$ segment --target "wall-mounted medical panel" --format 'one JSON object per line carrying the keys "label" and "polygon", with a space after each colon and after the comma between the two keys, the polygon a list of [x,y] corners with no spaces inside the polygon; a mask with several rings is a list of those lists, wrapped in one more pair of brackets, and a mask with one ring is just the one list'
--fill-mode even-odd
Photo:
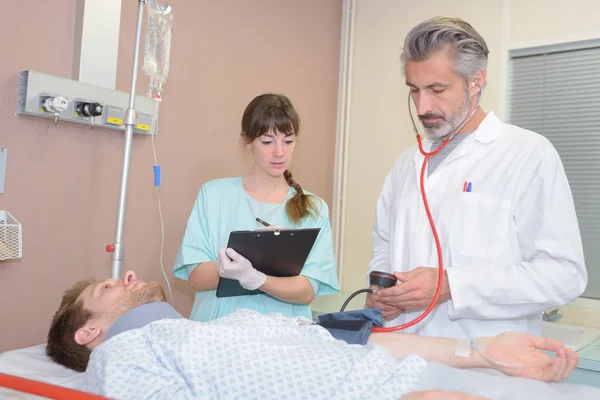
{"label": "wall-mounted medical panel", "polygon": [[[38,116],[52,119],[57,123],[76,123],[86,125],[92,128],[106,128],[116,130],[125,131],[125,112],[129,104],[129,93],[117,91],[73,80],[41,73],[33,70],[20,72],[17,113]],[[136,118],[133,129],[134,133],[153,135],[157,134],[153,116],[155,108],[154,100],[141,96],[136,96],[135,102]]]}

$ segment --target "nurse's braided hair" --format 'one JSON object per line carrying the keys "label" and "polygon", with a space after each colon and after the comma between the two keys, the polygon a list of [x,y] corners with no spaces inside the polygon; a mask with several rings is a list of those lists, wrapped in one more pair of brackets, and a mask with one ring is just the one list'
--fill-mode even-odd
{"label": "nurse's braided hair", "polygon": [[489,49],[484,39],[469,23],[459,18],[438,16],[425,21],[412,28],[405,38],[401,60],[404,68],[406,61],[424,61],[435,53],[450,44],[451,55],[455,58],[454,67],[455,71],[468,81],[473,78],[478,71],[487,69]]}
{"label": "nurse's braided hair", "polygon": [[[267,93],[255,97],[247,106],[243,114],[241,126],[242,130],[242,138],[246,143],[250,143],[270,131],[279,132],[289,136],[298,136],[300,128],[300,120],[297,112],[288,98],[284,95]],[[300,184],[294,180],[290,171],[285,170],[284,177],[289,186],[294,188],[297,193],[287,202],[286,211],[289,219],[295,223],[310,215],[316,215],[318,211],[312,196],[305,194]]]}

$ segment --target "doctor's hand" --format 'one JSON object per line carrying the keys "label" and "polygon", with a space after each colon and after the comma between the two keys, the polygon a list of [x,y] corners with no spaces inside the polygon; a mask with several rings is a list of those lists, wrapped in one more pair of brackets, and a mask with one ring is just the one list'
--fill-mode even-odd
{"label": "doctor's hand", "polygon": [[220,277],[231,279],[238,280],[241,285],[244,289],[251,290],[257,289],[265,283],[266,279],[266,275],[253,267],[251,262],[231,248],[223,248],[218,251],[217,269]]}
{"label": "doctor's hand", "polygon": [[[475,341],[483,353],[483,359],[489,366],[509,375],[539,380],[548,382],[566,379],[578,364],[579,355],[566,347],[562,343],[553,339],[539,337],[523,333],[507,332],[491,338],[482,338]],[[540,350],[556,353],[554,358]]]}
{"label": "doctor's hand", "polygon": [[[398,308],[392,305],[385,304],[379,301],[376,294],[368,293],[366,301],[366,306],[369,308],[380,308],[382,312],[382,317],[387,320],[391,320],[395,318],[401,314],[405,309]],[[376,286],[372,286],[371,289],[376,288]]]}
{"label": "doctor's hand", "polygon": [[[412,310],[419,310],[426,309],[431,303],[434,297],[437,286],[439,273],[438,268],[426,267],[420,267],[408,272],[395,272],[394,274],[400,282],[394,287],[379,290],[376,296],[377,301],[384,304],[394,306],[399,309]],[[441,292],[438,300],[438,304],[451,299],[450,290],[447,275],[444,273]]]}

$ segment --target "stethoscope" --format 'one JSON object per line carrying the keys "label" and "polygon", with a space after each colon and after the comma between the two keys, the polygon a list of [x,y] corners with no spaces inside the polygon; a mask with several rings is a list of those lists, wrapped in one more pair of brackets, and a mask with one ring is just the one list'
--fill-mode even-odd
{"label": "stethoscope", "polygon": [[[420,186],[421,194],[424,206],[433,235],[436,246],[438,261],[438,279],[436,291],[433,300],[426,310],[419,316],[411,321],[397,326],[387,327],[373,327],[372,332],[386,332],[402,330],[414,325],[426,318],[436,305],[440,295],[443,282],[444,271],[442,251],[440,241],[436,227],[431,214],[424,186],[425,171],[430,157],[439,153],[450,141],[471,119],[480,105],[483,93],[483,87],[472,81],[472,87],[479,86],[479,91],[477,105],[473,109],[468,116],[442,143],[435,151],[427,152],[423,149],[422,138],[417,129],[411,110],[411,94],[408,95],[408,110],[418,144],[419,150],[425,158],[420,173]],[[340,312],[343,312],[350,301],[357,295],[361,293],[377,293],[377,290],[394,286],[398,283],[395,275],[389,273],[378,271],[372,271],[369,276],[370,286],[374,286],[378,289],[361,289],[351,294],[342,306]]]}

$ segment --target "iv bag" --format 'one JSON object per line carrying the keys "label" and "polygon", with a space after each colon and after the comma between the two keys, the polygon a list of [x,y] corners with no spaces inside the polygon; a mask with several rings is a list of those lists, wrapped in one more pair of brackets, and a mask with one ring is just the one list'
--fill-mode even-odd
{"label": "iv bag", "polygon": [[155,87],[160,88],[167,78],[169,70],[171,37],[171,30],[173,19],[171,6],[166,3],[161,6],[154,0],[149,0],[148,5],[148,21],[146,35],[143,70],[144,69],[146,75],[150,77],[151,82],[155,82]]}

